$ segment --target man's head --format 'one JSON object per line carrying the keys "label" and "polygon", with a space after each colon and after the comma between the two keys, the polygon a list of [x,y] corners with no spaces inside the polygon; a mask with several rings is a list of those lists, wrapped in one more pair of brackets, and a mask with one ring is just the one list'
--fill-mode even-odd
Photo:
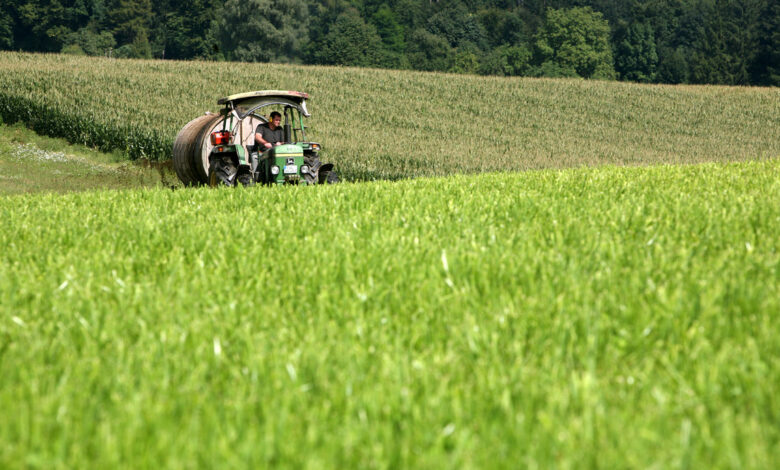
{"label": "man's head", "polygon": [[280,126],[281,120],[281,115],[278,111],[274,111],[270,113],[270,123],[275,127],[276,127]]}

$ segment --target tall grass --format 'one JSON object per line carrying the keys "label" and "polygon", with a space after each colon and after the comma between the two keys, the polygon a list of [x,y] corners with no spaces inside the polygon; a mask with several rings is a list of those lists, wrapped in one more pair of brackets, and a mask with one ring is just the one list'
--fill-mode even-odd
{"label": "tall grass", "polygon": [[597,468],[773,468],[780,453],[780,237],[780,162],[776,160],[750,163],[544,171],[307,188],[101,192],[0,198],[0,417],[0,467],[5,468]]}
{"label": "tall grass", "polygon": [[0,59],[0,113],[5,121],[23,120],[38,131],[106,149],[119,148],[133,157],[169,158],[174,137],[185,123],[206,111],[217,111],[216,99],[237,92],[261,89],[297,89],[311,93],[312,136],[324,144],[326,158],[336,162],[349,179],[396,178],[478,172],[610,164],[622,165],[672,163],[720,162],[778,157],[780,153],[780,90],[767,88],[655,86],[611,82],[483,77],[380,70],[229,63],[137,61],[1,52]]}

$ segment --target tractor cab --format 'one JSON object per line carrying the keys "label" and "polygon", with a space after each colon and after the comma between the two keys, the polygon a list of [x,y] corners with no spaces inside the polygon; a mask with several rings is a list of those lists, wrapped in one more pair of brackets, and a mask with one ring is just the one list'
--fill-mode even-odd
{"label": "tractor cab", "polygon": [[[306,104],[309,94],[295,91],[266,90],[238,94],[219,99],[218,104],[223,105],[221,126],[214,129],[210,136],[213,148],[209,157],[209,184],[213,186],[221,184],[232,186],[238,183],[246,186],[257,183],[270,184],[305,184],[332,183],[338,180],[331,164],[322,164],[319,159],[320,144],[307,139],[304,118],[310,117]],[[255,127],[268,123],[270,111],[277,111],[282,115],[283,144],[269,149],[262,148],[254,142]]]}

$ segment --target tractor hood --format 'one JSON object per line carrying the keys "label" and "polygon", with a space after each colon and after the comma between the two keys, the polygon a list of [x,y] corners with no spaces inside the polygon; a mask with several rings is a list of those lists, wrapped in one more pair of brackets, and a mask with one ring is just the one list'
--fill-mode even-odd
{"label": "tractor hood", "polygon": [[306,107],[306,100],[310,96],[306,93],[294,91],[270,90],[248,92],[232,95],[219,99],[217,103],[220,105],[227,105],[236,111],[241,119],[242,119],[259,108],[270,105],[288,105],[298,109],[304,116],[309,117],[310,115]]}

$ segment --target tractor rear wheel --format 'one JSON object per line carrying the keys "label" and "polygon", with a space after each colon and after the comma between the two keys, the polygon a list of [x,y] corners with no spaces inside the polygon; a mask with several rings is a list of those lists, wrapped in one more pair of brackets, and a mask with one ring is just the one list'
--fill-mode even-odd
{"label": "tractor rear wheel", "polygon": [[209,186],[215,187],[221,185],[230,186],[234,186],[236,182],[236,178],[237,168],[230,157],[223,157],[221,158],[214,158],[210,159],[209,176]]}

